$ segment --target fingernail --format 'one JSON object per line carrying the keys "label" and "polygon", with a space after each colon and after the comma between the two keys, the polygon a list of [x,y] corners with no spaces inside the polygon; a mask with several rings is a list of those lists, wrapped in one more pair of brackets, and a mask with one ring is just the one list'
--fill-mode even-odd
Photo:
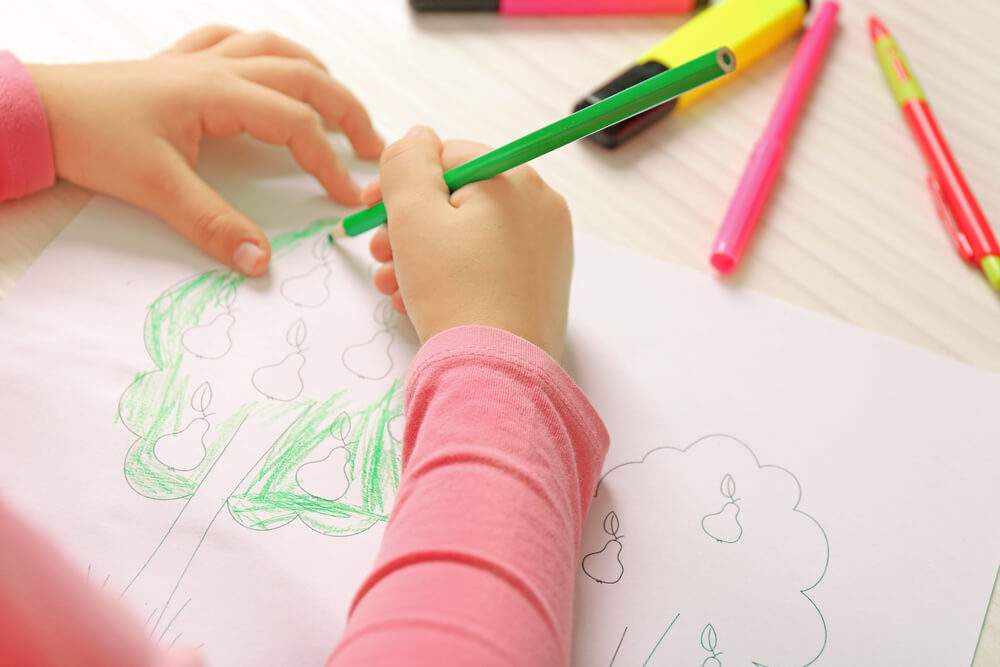
{"label": "fingernail", "polygon": [[252,242],[242,242],[233,256],[234,263],[239,270],[243,273],[250,276],[256,276],[261,274],[266,267],[264,263],[265,254],[263,250]]}
{"label": "fingernail", "polygon": [[415,137],[419,136],[425,132],[425,128],[422,126],[414,126],[409,129],[405,136],[408,137]]}

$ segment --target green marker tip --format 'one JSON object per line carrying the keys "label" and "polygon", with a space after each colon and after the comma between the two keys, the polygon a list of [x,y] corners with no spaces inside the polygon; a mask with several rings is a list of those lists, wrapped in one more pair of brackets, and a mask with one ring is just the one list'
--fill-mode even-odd
{"label": "green marker tip", "polygon": [[986,255],[981,261],[981,265],[982,269],[990,283],[996,290],[1000,291],[1000,256],[992,255]]}
{"label": "green marker tip", "polygon": [[[342,220],[338,220],[328,234],[328,240],[331,242],[335,242],[339,239],[345,238],[346,234]],[[321,221],[324,222],[333,222],[331,221]]]}

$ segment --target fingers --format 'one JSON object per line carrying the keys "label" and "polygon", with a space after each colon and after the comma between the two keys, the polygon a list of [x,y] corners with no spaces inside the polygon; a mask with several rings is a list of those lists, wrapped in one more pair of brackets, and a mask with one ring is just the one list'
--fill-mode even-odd
{"label": "fingers", "polygon": [[201,179],[178,153],[171,149],[164,149],[163,154],[147,161],[149,171],[139,176],[141,183],[135,203],[142,206],[171,225],[206,253],[222,263],[252,277],[260,276],[266,271],[270,258],[270,247],[267,237],[257,225],[233,207]]}
{"label": "fingers", "polygon": [[492,150],[489,146],[476,142],[465,140],[457,140],[453,139],[445,142],[441,158],[442,163],[446,171],[456,167],[484,154]]}
{"label": "fingers", "polygon": [[[497,194],[515,184],[524,192],[529,191],[531,187],[540,188],[545,185],[535,170],[526,165],[522,165],[488,180],[472,183],[457,190],[450,197],[451,204],[455,207],[461,207],[471,200],[488,193]],[[464,140],[449,140],[444,143],[442,162],[447,170],[472,160],[492,150],[489,146],[476,142]]]}
{"label": "fingers", "polygon": [[222,25],[208,25],[197,29],[183,36],[172,45],[163,51],[163,53],[189,53],[206,49],[233,35],[241,33],[235,28]]}
{"label": "fingers", "polygon": [[338,159],[328,140],[319,120],[310,106],[263,86],[234,77],[234,83],[214,91],[216,98],[212,103],[206,104],[203,113],[203,123],[206,134],[214,136],[235,136],[245,132],[265,143],[287,146],[298,164],[317,179],[333,199],[343,204],[353,206],[360,203],[360,191],[346,168]]}
{"label": "fingers", "polygon": [[378,267],[375,272],[373,282],[377,290],[384,295],[390,296],[398,291],[399,287],[393,263],[390,261]]}
{"label": "fingers", "polygon": [[418,126],[411,129],[404,138],[388,146],[382,154],[380,165],[380,184],[390,223],[396,210],[416,213],[407,217],[414,219],[421,217],[421,212],[430,213],[448,204],[449,191],[443,177],[441,158],[442,145],[436,134],[428,128]]}
{"label": "fingers", "polygon": [[389,261],[376,269],[373,282],[377,290],[381,293],[391,297],[391,303],[394,309],[399,313],[403,315],[408,314],[400,292],[393,262]]}
{"label": "fingers", "polygon": [[[444,143],[444,149],[442,153],[442,162],[447,170],[451,169],[474,159],[490,151],[490,147],[480,143],[466,140],[449,140]],[[458,189],[450,196],[450,204],[455,207],[460,207],[478,192],[477,182]],[[504,178],[502,175],[494,178]]]}
{"label": "fingers", "polygon": [[294,42],[269,31],[261,31],[252,33],[241,33],[230,35],[207,50],[212,54],[235,58],[244,58],[256,56],[279,56],[287,58],[294,58],[307,61],[326,72],[326,68],[317,56],[304,47]]}
{"label": "fingers", "polygon": [[[393,308],[399,313],[403,315],[407,314],[400,290],[394,264],[391,260],[391,251],[388,245],[388,234],[384,226],[372,238],[372,251],[378,261],[383,262],[376,270],[373,277],[374,286],[379,292],[390,297]],[[384,247],[389,250],[390,254],[387,259],[378,259],[385,255],[380,251],[376,253],[376,239],[381,239],[380,244],[384,243]]]}
{"label": "fingers", "polygon": [[362,188],[361,195],[362,204],[370,208],[382,200],[380,179],[377,177]]}
{"label": "fingers", "polygon": [[312,106],[329,126],[342,130],[360,157],[367,159],[378,158],[384,146],[384,142],[374,130],[369,116],[364,107],[350,91],[324,71],[303,60],[268,56],[233,60],[232,70],[244,78],[282,93]]}
{"label": "fingers", "polygon": [[396,291],[391,297],[391,302],[393,307],[396,311],[402,315],[407,315],[407,310],[404,303],[400,292]]}
{"label": "fingers", "polygon": [[[460,140],[449,140],[444,142],[441,158],[442,166],[445,171],[452,169],[491,150],[488,146],[475,142]],[[370,207],[382,200],[381,181],[377,177],[363,188],[361,194],[362,205]]]}
{"label": "fingers", "polygon": [[381,263],[389,262],[393,257],[388,232],[385,226],[381,226],[373,235],[370,242],[370,252],[374,260]]}

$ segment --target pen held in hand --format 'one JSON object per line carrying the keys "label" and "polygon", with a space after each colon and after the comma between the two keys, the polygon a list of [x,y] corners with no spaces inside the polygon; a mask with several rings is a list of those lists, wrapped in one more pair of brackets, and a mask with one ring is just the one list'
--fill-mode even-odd
{"label": "pen held in hand", "polygon": [[[736,62],[734,54],[727,47],[721,47],[676,68],[668,70],[505,145],[444,173],[445,180],[451,192],[471,183],[486,180],[579,139],[672,99],[686,92],[735,70]],[[331,239],[357,235],[386,223],[385,204],[380,203],[370,208],[357,212],[339,221],[330,233]]]}

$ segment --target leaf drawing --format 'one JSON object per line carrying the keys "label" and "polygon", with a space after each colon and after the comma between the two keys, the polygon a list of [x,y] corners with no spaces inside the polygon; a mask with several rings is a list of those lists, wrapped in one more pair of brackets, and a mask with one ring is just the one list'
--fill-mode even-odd
{"label": "leaf drawing", "polygon": [[706,651],[714,653],[717,643],[717,639],[716,632],[712,624],[707,624],[702,631],[701,640],[701,645]]}
{"label": "leaf drawing", "polygon": [[736,490],[734,481],[732,475],[726,474],[723,478],[720,487],[722,494],[723,495],[732,499],[735,495]]}
{"label": "leaf drawing", "polygon": [[618,534],[619,523],[617,515],[612,511],[605,517],[604,526],[605,532],[613,537],[618,537],[617,532]]}
{"label": "leaf drawing", "polygon": [[192,408],[202,413],[206,413],[211,403],[212,395],[210,386],[207,382],[203,382],[195,391],[192,396],[191,403]]}
{"label": "leaf drawing", "polygon": [[290,345],[297,348],[301,348],[305,340],[306,334],[306,329],[304,321],[301,318],[296,320],[289,328],[286,339]]}

